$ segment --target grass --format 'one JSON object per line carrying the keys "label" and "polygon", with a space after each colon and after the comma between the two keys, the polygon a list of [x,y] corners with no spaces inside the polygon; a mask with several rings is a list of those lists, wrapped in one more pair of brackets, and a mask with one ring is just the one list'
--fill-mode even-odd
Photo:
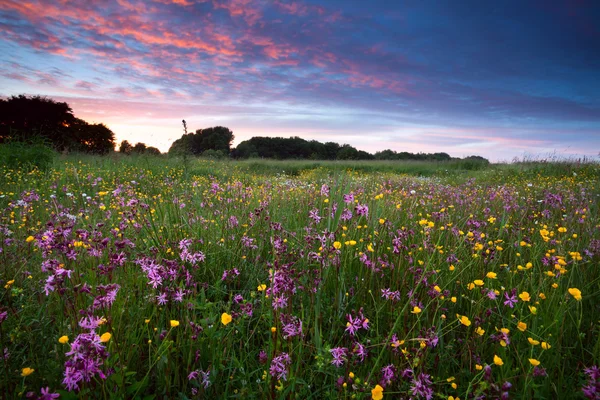
{"label": "grass", "polygon": [[422,397],[498,398],[506,391],[511,398],[583,398],[589,376],[584,371],[599,362],[600,236],[598,221],[599,167],[593,163],[522,163],[473,167],[459,163],[375,162],[243,161],[178,160],[162,157],[60,156],[50,169],[22,171],[5,166],[0,181],[0,321],[0,351],[6,354],[0,364],[0,387],[17,397],[47,389],[66,398],[360,398],[376,397],[380,387],[385,398]]}

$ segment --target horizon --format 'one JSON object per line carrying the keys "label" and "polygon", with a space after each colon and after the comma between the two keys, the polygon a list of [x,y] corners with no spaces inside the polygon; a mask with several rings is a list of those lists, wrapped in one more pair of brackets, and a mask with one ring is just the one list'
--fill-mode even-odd
{"label": "horizon", "polygon": [[0,96],[39,95],[68,103],[76,116],[92,123],[105,123],[115,134],[118,142],[143,142],[164,152],[183,134],[182,119],[187,122],[189,132],[214,126],[226,126],[235,134],[234,146],[254,136],[291,137],[350,145],[371,153],[388,149],[400,152],[448,153],[451,157],[482,156],[493,162],[546,155],[597,158],[600,150],[600,27],[593,22],[600,19],[600,3],[577,1],[484,4],[468,1],[439,3],[410,1],[392,7],[386,2],[311,1],[217,0],[92,1],[73,4],[66,0],[53,0],[22,2],[10,0],[0,3],[0,67]]}

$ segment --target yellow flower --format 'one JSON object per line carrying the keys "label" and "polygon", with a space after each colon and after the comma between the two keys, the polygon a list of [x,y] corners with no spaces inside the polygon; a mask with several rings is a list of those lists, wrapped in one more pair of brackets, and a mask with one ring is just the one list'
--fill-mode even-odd
{"label": "yellow flower", "polygon": [[27,367],[25,368],[23,368],[22,371],[21,376],[26,377],[32,374],[35,370],[31,368]]}
{"label": "yellow flower", "polygon": [[527,328],[527,324],[523,322],[518,322],[517,327],[520,331],[524,332]]}
{"label": "yellow flower", "polygon": [[453,296],[452,298],[451,296],[451,301],[452,303],[456,303],[457,299],[457,298]]}
{"label": "yellow flower", "polygon": [[494,364],[500,366],[504,365],[503,364],[503,361],[499,356],[495,355],[494,356]]}
{"label": "yellow flower", "polygon": [[524,291],[518,296],[521,300],[525,302],[529,302],[531,298],[530,299],[530,294],[528,292]]}
{"label": "yellow flower", "polygon": [[422,311],[418,306],[414,306],[412,313],[415,314],[417,314],[421,312]]}
{"label": "yellow flower", "polygon": [[381,218],[380,217],[379,222],[380,224],[384,224],[385,223],[385,219]]}
{"label": "yellow flower", "polygon": [[343,246],[342,245],[339,241],[335,241],[333,244],[333,245],[335,249],[339,249]]}
{"label": "yellow flower", "polygon": [[384,388],[379,385],[376,385],[375,388],[373,388],[371,392],[372,394],[372,399],[375,400],[379,400],[383,399],[383,392]]}
{"label": "yellow flower", "polygon": [[483,280],[475,280],[473,283],[478,286],[483,286],[484,284]]}
{"label": "yellow flower", "polygon": [[221,316],[221,320],[222,324],[226,326],[227,325],[232,321],[232,316],[226,313],[223,313]]}
{"label": "yellow flower", "polygon": [[27,244],[28,243],[33,241],[34,240],[36,239],[32,236],[28,236],[26,239]]}
{"label": "yellow flower", "polygon": [[496,279],[497,275],[495,272],[488,272],[486,275],[487,278],[492,279]]}
{"label": "yellow flower", "polygon": [[148,324],[150,321],[150,319],[146,319],[144,320],[145,324]]}
{"label": "yellow flower", "polygon": [[[257,290],[260,292],[265,291],[267,287],[266,284],[260,284],[259,286],[258,284]],[[338,243],[340,242],[335,242]]]}
{"label": "yellow flower", "polygon": [[461,324],[462,324],[468,327],[469,326],[471,325],[471,322],[467,316],[460,316],[459,321],[460,319]]}
{"label": "yellow flower", "polygon": [[579,289],[575,288],[569,288],[568,291],[577,301],[581,301],[582,299],[581,292]]}
{"label": "yellow flower", "polygon": [[529,361],[533,366],[537,366],[540,365],[540,361],[539,361],[535,359],[530,358]]}
{"label": "yellow flower", "polygon": [[64,344],[68,343],[69,339],[68,336],[64,335],[65,336],[62,336],[58,339],[59,343]]}
{"label": "yellow flower", "polygon": [[479,364],[476,364],[475,366],[476,370],[482,370],[483,368],[483,366]]}
{"label": "yellow flower", "polygon": [[567,232],[567,228],[563,227],[559,227],[558,230],[558,232],[564,233]]}
{"label": "yellow flower", "polygon": [[170,320],[170,325],[172,328],[177,327],[178,327],[180,323],[178,322],[180,321],[174,320]]}
{"label": "yellow flower", "polygon": [[545,350],[547,350],[551,348],[551,345],[546,342],[542,342],[541,345],[541,347]]}
{"label": "yellow flower", "polygon": [[106,332],[100,336],[100,341],[103,343],[108,342],[111,338],[112,337],[111,333],[107,332]]}
{"label": "yellow flower", "polygon": [[530,312],[535,315],[537,312],[537,308],[534,306],[529,306]]}
{"label": "yellow flower", "polygon": [[353,379],[355,376],[353,372],[350,372],[349,374],[349,378]]}
{"label": "yellow flower", "polygon": [[482,336],[484,335],[485,331],[485,330],[480,327],[478,327],[475,332],[479,335]]}
{"label": "yellow flower", "polygon": [[540,342],[530,337],[529,336],[528,340],[531,345],[535,345],[534,346],[539,344]]}
{"label": "yellow flower", "polygon": [[434,285],[434,290],[439,293],[442,291],[440,287],[436,285],[435,287]]}

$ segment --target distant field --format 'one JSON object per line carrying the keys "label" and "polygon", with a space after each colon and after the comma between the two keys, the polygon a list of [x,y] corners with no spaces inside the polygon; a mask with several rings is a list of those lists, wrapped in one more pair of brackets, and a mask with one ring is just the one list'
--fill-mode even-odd
{"label": "distant field", "polygon": [[35,399],[43,393],[57,393],[62,398],[181,399],[222,398],[359,399],[584,398],[600,394],[600,224],[599,219],[600,165],[573,161],[485,164],[468,161],[433,162],[351,161],[217,161],[146,156],[119,157],[60,156],[46,172],[2,168],[0,182],[0,392]]}

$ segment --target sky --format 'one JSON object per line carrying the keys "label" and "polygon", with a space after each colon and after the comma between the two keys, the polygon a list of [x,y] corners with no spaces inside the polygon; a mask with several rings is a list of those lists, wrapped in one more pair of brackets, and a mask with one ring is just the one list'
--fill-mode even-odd
{"label": "sky", "polygon": [[219,125],[229,127],[235,134],[234,145],[253,136],[291,136],[350,144],[365,151],[445,152],[456,158],[476,154],[497,162],[532,156],[599,157],[600,145],[600,0],[493,1],[427,0],[87,0],[0,0],[0,97],[22,94],[47,96],[70,104],[76,116],[92,123],[104,123],[115,133],[117,140],[141,141],[165,151],[183,134],[182,119],[186,119],[189,131]]}

